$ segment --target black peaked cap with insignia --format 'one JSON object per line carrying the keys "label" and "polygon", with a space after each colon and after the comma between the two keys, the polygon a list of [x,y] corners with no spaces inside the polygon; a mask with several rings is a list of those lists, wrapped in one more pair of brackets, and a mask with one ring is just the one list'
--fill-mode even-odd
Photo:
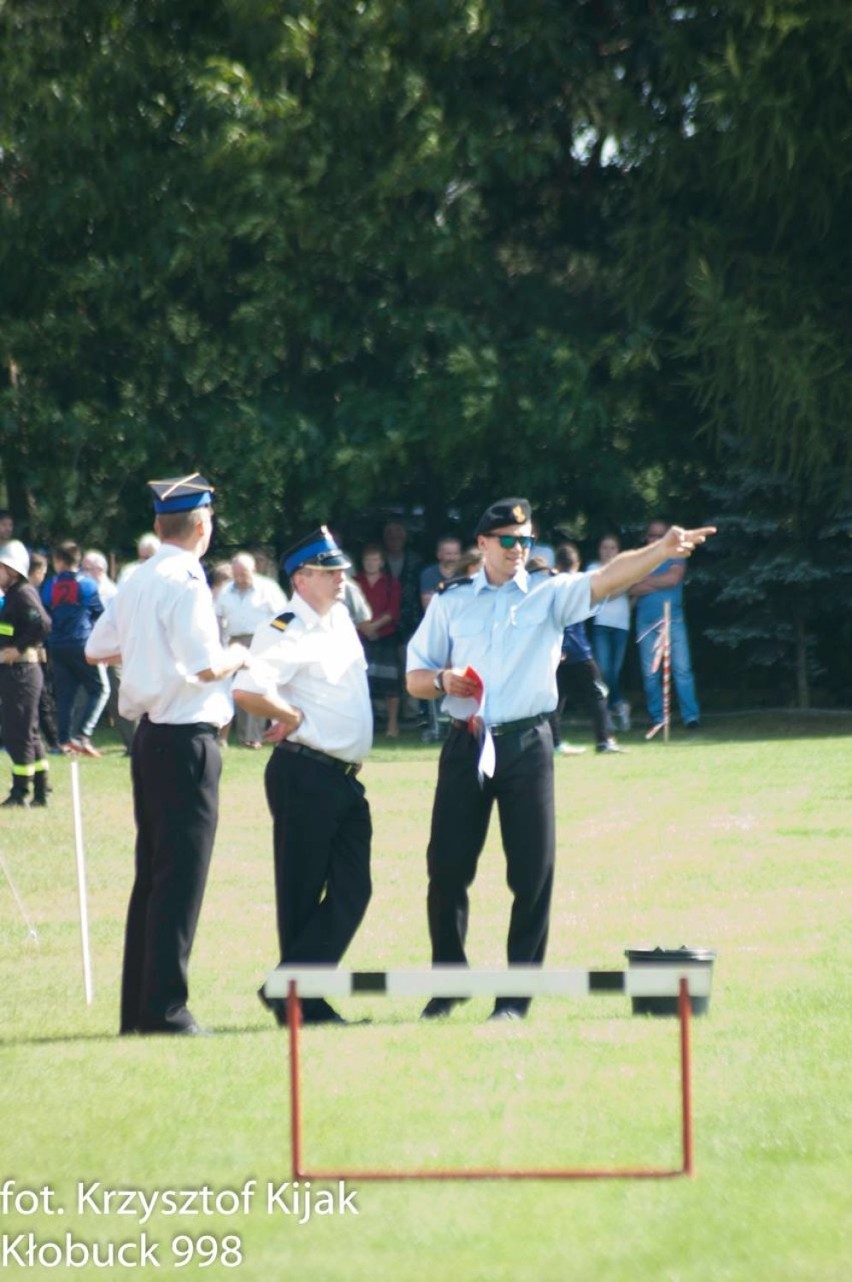
{"label": "black peaked cap with insignia", "polygon": [[475,529],[475,536],[483,535],[502,527],[523,524],[531,520],[531,507],[528,499],[516,497],[501,498],[490,505],[483,513]]}
{"label": "black peaked cap with insignia", "polygon": [[300,568],[307,567],[328,570],[351,568],[351,562],[337,544],[327,526],[323,525],[313,531],[285,552],[282,559],[282,568],[289,577]]}

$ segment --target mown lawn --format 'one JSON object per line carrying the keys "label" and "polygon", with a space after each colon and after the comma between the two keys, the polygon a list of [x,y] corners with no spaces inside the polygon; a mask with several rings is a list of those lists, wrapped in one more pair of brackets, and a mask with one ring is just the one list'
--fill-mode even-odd
{"label": "mown lawn", "polygon": [[[50,811],[1,814],[0,850],[40,935],[32,942],[0,870],[0,1183],[13,1178],[10,1194],[49,1186],[65,1215],[7,1213],[1,1233],[118,1244],[147,1236],[158,1245],[158,1276],[360,1282],[369,1280],[495,1282],[845,1282],[852,1265],[843,1217],[848,1223],[848,911],[844,904],[852,842],[851,719],[713,719],[698,737],[676,732],[669,747],[627,735],[630,755],[557,761],[559,862],[548,965],[618,968],[626,946],[708,945],[718,951],[710,1015],[694,1022],[696,1179],[652,1182],[408,1184],[350,1185],[358,1212],[313,1217],[304,1223],[265,1206],[266,1186],[290,1179],[286,1041],[258,1004],[254,990],[275,959],[269,823],[262,800],[262,755],[230,749],[225,763],[220,833],[191,972],[193,1010],[218,1035],[208,1040],[118,1039],[115,1035],[123,918],[132,870],[132,822],[127,763],[107,738],[104,759],[81,764],[95,987],[92,1009],[83,1003],[68,765],[59,761]],[[633,1018],[626,998],[607,996],[581,1002],[539,1001],[523,1025],[488,1025],[486,1000],[470,1002],[440,1027],[416,1022],[419,1003],[360,997],[342,1005],[343,1013],[372,1023],[304,1033],[305,1159],[308,1166],[678,1164],[677,1023]],[[364,775],[374,816],[374,900],[347,962],[364,969],[426,965],[424,853],[438,751],[410,740],[377,749]],[[97,1215],[75,1208],[78,1181],[115,1189],[240,1191],[252,1178],[259,1183],[246,1212],[229,1213],[230,1193],[212,1215]],[[502,965],[508,901],[496,819],[473,892],[469,954],[473,965]],[[206,1268],[180,1267],[169,1246],[178,1233],[197,1238],[239,1236],[240,1247]],[[129,1268],[22,1268],[10,1258],[9,1277],[124,1277]]]}

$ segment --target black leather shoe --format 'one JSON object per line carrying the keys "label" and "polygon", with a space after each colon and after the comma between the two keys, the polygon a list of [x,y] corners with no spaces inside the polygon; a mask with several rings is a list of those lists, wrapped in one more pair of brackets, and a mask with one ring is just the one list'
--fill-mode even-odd
{"label": "black leather shoe", "polygon": [[452,998],[432,997],[421,1012],[420,1018],[425,1020],[443,1018],[448,1016],[456,1005],[460,1004],[460,999]]}
{"label": "black leather shoe", "polygon": [[[318,1024],[345,1024],[349,1022],[331,1007],[323,998],[301,1000],[301,1025]],[[287,1027],[287,1000],[280,998],[268,998],[262,986],[258,991],[258,997],[262,1005],[273,1014],[279,1027]]]}
{"label": "black leather shoe", "polygon": [[523,1020],[526,1016],[526,1011],[517,1007],[509,1006],[496,1007],[488,1017],[488,1022],[513,1021]]}
{"label": "black leather shoe", "polygon": [[287,1023],[287,1019],[286,1002],[280,998],[270,998],[266,996],[263,985],[257,991],[258,998],[263,1006],[274,1015],[277,1023],[280,1027],[286,1027]]}
{"label": "black leather shoe", "polygon": [[324,999],[309,999],[302,1002],[301,1016],[303,1025],[314,1024],[334,1024],[345,1025],[349,1022],[331,1007]]}
{"label": "black leather shoe", "polygon": [[28,800],[26,796],[17,792],[12,791],[6,799],[0,804],[3,808],[12,807],[16,807],[27,808],[29,804]]}
{"label": "black leather shoe", "polygon": [[182,1036],[213,1037],[212,1031],[202,1027],[194,1021],[184,1025],[167,1025],[147,1027],[141,1027],[137,1030],[127,1030],[130,1031],[137,1031],[144,1036]]}

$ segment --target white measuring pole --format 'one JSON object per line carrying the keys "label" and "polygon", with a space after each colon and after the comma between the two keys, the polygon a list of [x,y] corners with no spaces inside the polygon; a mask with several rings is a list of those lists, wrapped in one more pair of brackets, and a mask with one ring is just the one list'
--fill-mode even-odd
{"label": "white measuring pole", "polygon": [[86,1004],[91,1006],[93,998],[93,990],[88,918],[86,871],[83,838],[78,761],[72,758],[70,767],[78,891],[84,988]]}

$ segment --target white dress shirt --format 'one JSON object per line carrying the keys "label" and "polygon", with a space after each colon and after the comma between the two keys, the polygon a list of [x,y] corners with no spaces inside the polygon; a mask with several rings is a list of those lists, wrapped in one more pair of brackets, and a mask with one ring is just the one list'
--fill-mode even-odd
{"label": "white dress shirt", "polygon": [[255,632],[251,648],[251,667],[238,672],[233,688],[282,700],[301,710],[304,720],[288,738],[289,742],[301,744],[348,762],[361,762],[371,749],[373,724],[363,648],[344,604],[337,602],[327,614],[319,616],[296,591],[287,607],[294,617],[287,622],[281,619],[269,621]]}
{"label": "white dress shirt", "polygon": [[230,721],[234,712],[230,692],[231,678],[202,683],[196,673],[222,666],[224,656],[211,595],[199,560],[191,553],[173,544],[164,544],[155,555],[143,562],[115,595],[96,624],[86,645],[86,656],[100,661],[120,653],[123,670],[118,706],[122,716],[134,721],[144,714],[157,724],[187,724],[205,722],[221,727]]}
{"label": "white dress shirt", "polygon": [[105,607],[118,591],[118,586],[108,575],[104,574],[100,579],[96,581],[100,598]]}
{"label": "white dress shirt", "polygon": [[255,575],[251,587],[241,590],[235,582],[230,582],[222,589],[215,604],[216,615],[222,622],[224,636],[228,638],[252,636],[258,627],[287,608],[286,597],[278,584],[266,576]]}
{"label": "white dress shirt", "polygon": [[[595,625],[611,627],[629,631],[630,627],[630,599],[625,591],[608,597],[602,602],[594,620]],[[603,567],[601,562],[593,561],[586,567],[588,572],[592,573]]]}

